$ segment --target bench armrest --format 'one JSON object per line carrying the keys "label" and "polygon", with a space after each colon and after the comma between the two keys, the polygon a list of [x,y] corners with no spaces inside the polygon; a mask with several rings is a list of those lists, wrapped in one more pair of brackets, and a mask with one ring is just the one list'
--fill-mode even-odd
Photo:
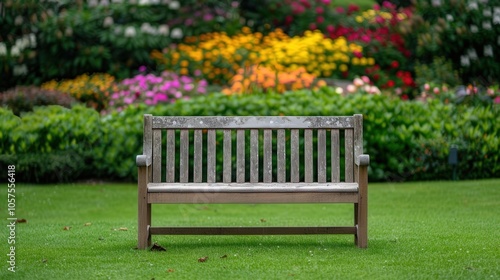
{"label": "bench armrest", "polygon": [[146,167],[151,165],[151,157],[149,157],[145,155],[138,155],[136,158],[136,163],[138,167]]}
{"label": "bench armrest", "polygon": [[366,154],[361,154],[363,155],[359,155],[356,159],[356,165],[361,166],[368,166],[370,162],[370,156]]}

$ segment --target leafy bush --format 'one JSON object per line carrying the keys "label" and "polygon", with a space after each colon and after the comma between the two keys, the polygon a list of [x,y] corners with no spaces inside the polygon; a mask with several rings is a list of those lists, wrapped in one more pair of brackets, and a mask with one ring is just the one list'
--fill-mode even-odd
{"label": "leafy bush", "polygon": [[61,92],[51,90],[47,90],[32,86],[30,87],[26,87],[18,86],[2,93],[0,93],[0,105],[4,106],[12,110],[18,117],[23,112],[32,111],[35,106],[55,105],[59,105],[70,108],[72,104],[77,103],[77,100],[66,94]]}
{"label": "leafy bush", "polygon": [[68,79],[58,82],[54,80],[44,83],[41,87],[48,90],[58,90],[69,94],[80,101],[86,103],[88,106],[100,111],[106,108],[110,99],[111,93],[117,90],[114,77],[108,74],[97,73],[92,75],[84,74],[72,79]]}
{"label": "leafy bush", "polygon": [[50,1],[21,0],[19,1],[7,1],[0,8],[0,63],[5,66],[0,69],[2,76],[8,78],[0,80],[0,90],[9,88],[17,84],[36,84],[53,79],[73,78],[84,73],[104,72],[120,78],[130,77],[135,69],[142,65],[149,67],[155,66],[148,54],[154,49],[158,49],[180,40],[185,36],[197,35],[205,32],[239,30],[240,26],[237,5],[232,5],[233,1],[201,1],[197,0],[177,1]]}
{"label": "leafy bush", "polygon": [[500,53],[500,47],[498,40],[500,33],[498,26],[500,22],[500,10],[498,6],[498,1],[452,0],[433,1],[429,0],[417,0],[415,7],[415,16],[411,19],[412,25],[408,31],[406,38],[409,46],[415,46],[416,59],[423,63],[431,63],[435,57],[445,57],[453,63],[453,68],[459,72],[462,80],[466,83],[490,84],[498,82],[500,74],[500,65],[497,58]]}
{"label": "leafy bush", "polygon": [[[35,108],[33,112],[26,113],[20,119],[4,109],[0,109],[2,118],[7,119],[8,133],[2,135],[3,146],[0,155],[2,164],[16,164],[16,179],[25,182],[39,182],[70,181],[93,176],[98,173],[93,167],[94,155],[93,150],[99,145],[99,141],[102,136],[99,126],[99,114],[94,110],[79,105],[69,109],[58,106],[48,106]],[[2,126],[6,125],[2,121]]]}
{"label": "leafy bush", "polygon": [[39,108],[20,119],[5,109],[0,110],[1,125],[0,143],[2,164],[23,163],[21,175],[24,180],[44,182],[54,180],[73,180],[84,178],[96,178],[132,180],[137,177],[134,157],[142,151],[142,115],[148,113],[159,115],[209,116],[214,115],[300,115],[307,116],[364,114],[365,152],[371,155],[370,181],[440,179],[451,177],[452,167],[447,163],[449,147],[453,144],[459,146],[459,158],[458,173],[461,179],[497,177],[500,171],[498,150],[500,130],[500,107],[496,105],[475,107],[443,103],[437,99],[430,99],[426,102],[408,101],[376,94],[359,94],[339,95],[334,88],[324,87],[316,91],[304,90],[287,92],[283,94],[272,93],[228,96],[220,93],[199,96],[188,100],[180,100],[172,104],[163,104],[152,107],[142,104],[103,116],[91,109],[79,106],[68,109],[54,106]]}

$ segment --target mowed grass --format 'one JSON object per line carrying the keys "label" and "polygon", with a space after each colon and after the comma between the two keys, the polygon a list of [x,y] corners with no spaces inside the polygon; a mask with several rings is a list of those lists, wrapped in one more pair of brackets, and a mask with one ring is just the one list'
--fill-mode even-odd
{"label": "mowed grass", "polygon": [[[131,184],[26,185],[19,182],[16,188],[16,217],[28,222],[16,224],[16,273],[8,271],[8,255],[7,200],[6,188],[2,187],[0,210],[5,223],[1,232],[1,262],[0,279],[264,279],[500,279],[500,180],[483,180],[477,181],[369,184],[369,249],[356,249],[351,235],[267,236],[154,236],[153,241],[166,248],[164,252],[144,251],[136,250],[137,219],[136,186]],[[300,205],[161,205],[154,208],[153,225],[231,225],[235,226],[322,225],[352,225],[352,205]],[[198,261],[207,256],[205,263]]]}

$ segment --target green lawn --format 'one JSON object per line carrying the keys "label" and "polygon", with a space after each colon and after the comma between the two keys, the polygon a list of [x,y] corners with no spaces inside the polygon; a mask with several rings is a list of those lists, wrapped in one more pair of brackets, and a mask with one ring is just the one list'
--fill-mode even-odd
{"label": "green lawn", "polygon": [[[8,271],[8,228],[4,225],[0,235],[2,260],[0,279],[261,279],[500,279],[500,180],[410,183],[400,184],[371,184],[369,195],[369,248],[365,250],[355,248],[352,236],[334,235],[298,236],[155,236],[154,241],[167,248],[166,252],[139,251],[134,249],[136,245],[136,186],[114,184],[92,185],[87,184],[48,186],[18,184],[16,188],[16,217],[28,222],[16,224],[16,274]],[[329,225],[328,220],[337,225],[350,225],[352,208],[347,205],[162,205],[154,209],[159,221],[176,225]],[[0,209],[3,218],[7,218],[6,188],[1,187]],[[207,262],[198,262],[201,257],[208,257]]]}

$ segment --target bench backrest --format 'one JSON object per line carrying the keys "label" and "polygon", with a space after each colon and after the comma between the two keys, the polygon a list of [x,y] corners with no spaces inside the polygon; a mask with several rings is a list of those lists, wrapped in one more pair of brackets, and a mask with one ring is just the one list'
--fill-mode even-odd
{"label": "bench backrest", "polygon": [[226,182],[321,182],[354,182],[354,161],[357,156],[363,154],[363,118],[360,114],[352,116],[332,117],[328,116],[316,117],[275,116],[228,117],[224,116],[206,117],[171,117],[144,115],[144,133],[143,154],[152,157],[152,182]]}

